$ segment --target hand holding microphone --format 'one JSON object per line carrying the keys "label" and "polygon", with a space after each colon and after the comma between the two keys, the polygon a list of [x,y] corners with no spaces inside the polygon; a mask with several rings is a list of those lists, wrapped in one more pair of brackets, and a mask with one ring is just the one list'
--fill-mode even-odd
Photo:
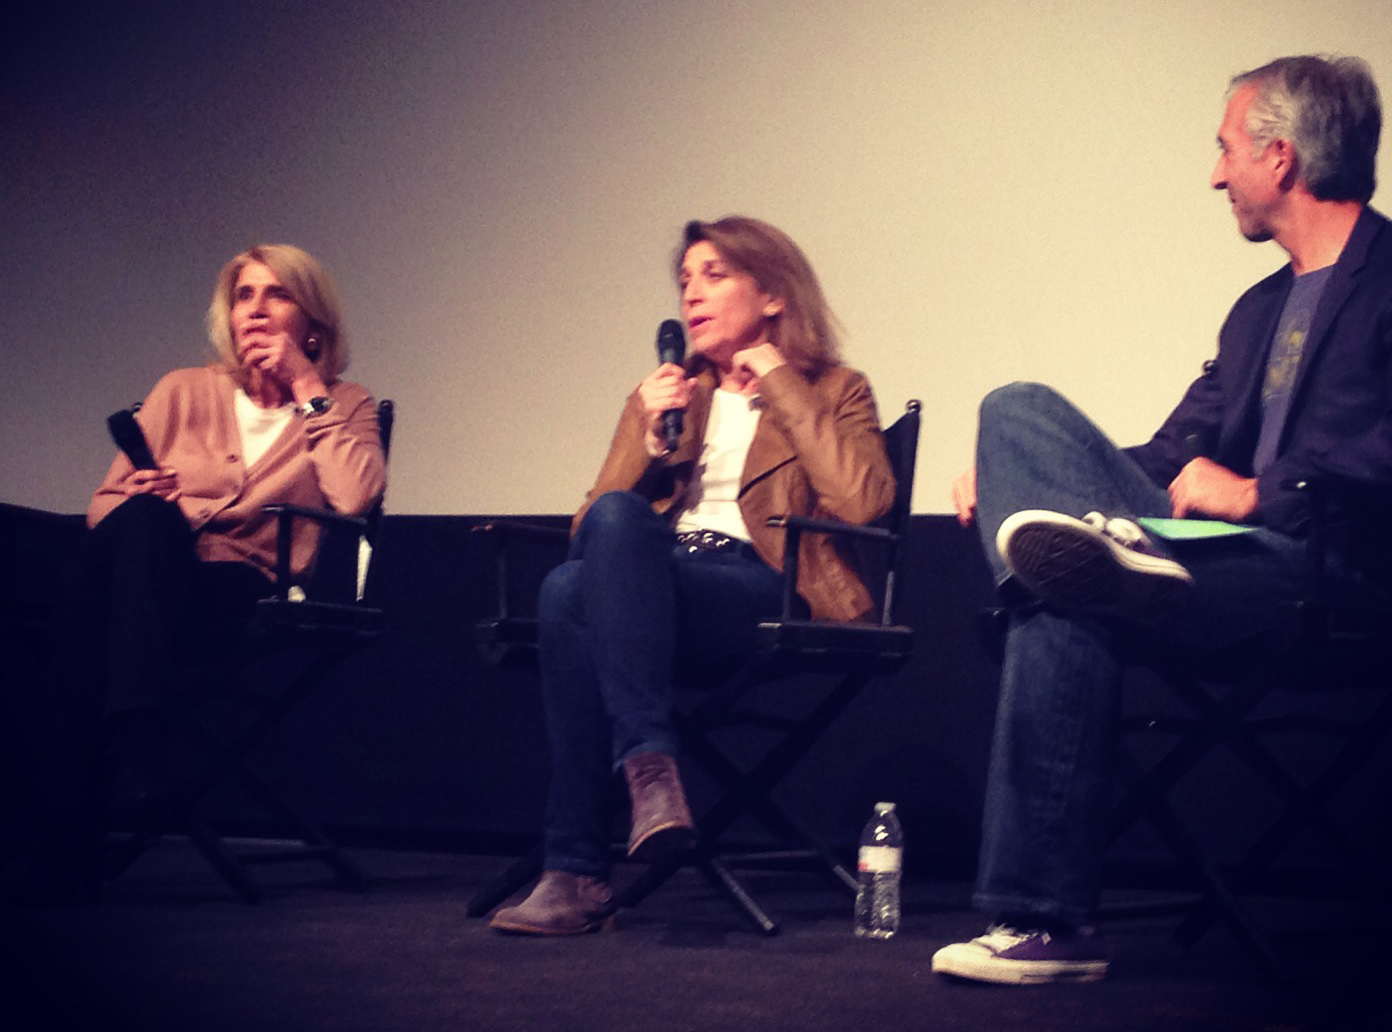
{"label": "hand holding microphone", "polygon": [[181,493],[177,470],[159,465],[132,410],[122,408],[108,417],[107,424],[113,440],[130,461],[134,469],[124,482],[127,495],[153,494],[168,501],[177,501]]}
{"label": "hand holding microphone", "polygon": [[649,431],[649,444],[657,444],[662,455],[676,450],[682,432],[684,410],[690,402],[692,385],[681,365],[685,355],[685,339],[681,323],[674,319],[667,319],[660,325],[657,338],[659,368],[639,385],[639,393],[645,409],[652,420]]}

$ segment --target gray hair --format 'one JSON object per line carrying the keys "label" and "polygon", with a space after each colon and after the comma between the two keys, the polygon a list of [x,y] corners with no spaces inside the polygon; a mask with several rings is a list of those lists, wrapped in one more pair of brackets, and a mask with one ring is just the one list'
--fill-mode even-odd
{"label": "gray hair", "polygon": [[1329,58],[1310,55],[1279,58],[1261,67],[1233,77],[1228,96],[1249,83],[1257,88],[1245,125],[1258,154],[1277,138],[1289,140],[1296,154],[1298,175],[1317,200],[1368,202],[1376,187],[1376,158],[1381,126],[1380,96],[1367,63],[1358,57]]}

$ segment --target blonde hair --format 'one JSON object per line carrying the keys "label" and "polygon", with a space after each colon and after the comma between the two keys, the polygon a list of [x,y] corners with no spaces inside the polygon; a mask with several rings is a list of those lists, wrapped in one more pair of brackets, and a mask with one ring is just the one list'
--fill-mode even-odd
{"label": "blonde hair", "polygon": [[785,233],[765,222],[745,216],[727,216],[713,222],[689,221],[684,228],[681,246],[675,257],[675,271],[680,283],[681,266],[686,253],[697,242],[708,241],[728,264],[752,277],[762,291],[783,302],[782,312],[773,318],[769,339],[792,365],[810,379],[815,379],[828,369],[841,364],[839,336],[835,318],[826,301],[817,277],[805,255]]}
{"label": "blonde hair", "polygon": [[311,356],[314,366],[326,383],[332,383],[349,365],[349,353],[337,290],[327,273],[313,256],[298,247],[286,244],[263,244],[240,253],[230,260],[220,272],[206,316],[206,325],[210,340],[221,362],[243,387],[248,373],[239,360],[232,336],[230,318],[236,284],[244,267],[253,262],[267,266],[309,320],[310,335],[319,342],[318,356]]}

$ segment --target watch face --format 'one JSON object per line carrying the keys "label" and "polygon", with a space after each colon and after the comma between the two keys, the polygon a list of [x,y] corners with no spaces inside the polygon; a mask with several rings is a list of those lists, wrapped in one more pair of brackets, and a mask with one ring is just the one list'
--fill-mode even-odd
{"label": "watch face", "polygon": [[315,414],[322,414],[327,412],[332,406],[332,399],[324,396],[311,398],[306,404],[306,411]]}

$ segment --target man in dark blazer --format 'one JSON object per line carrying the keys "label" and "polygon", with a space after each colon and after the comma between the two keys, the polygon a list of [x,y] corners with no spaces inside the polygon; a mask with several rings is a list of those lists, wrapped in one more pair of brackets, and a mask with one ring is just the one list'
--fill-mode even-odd
{"label": "man in dark blazer", "polygon": [[[932,968],[942,974],[1004,984],[1101,979],[1109,964],[1104,946],[1088,926],[1098,902],[1121,666],[1132,646],[1206,652],[1285,631],[1301,588],[1309,503],[1293,482],[1333,473],[1373,488],[1392,487],[1392,224],[1370,209],[1381,120],[1378,92],[1364,61],[1293,56],[1235,77],[1230,86],[1211,186],[1227,193],[1241,233],[1251,241],[1275,240],[1289,255],[1289,264],[1242,294],[1220,331],[1218,352],[1149,443],[1122,451],[1060,395],[1038,384],[1013,384],[990,393],[981,406],[976,465],[953,485],[960,522],[977,524],[1001,592],[1026,603],[1011,608],[987,792],[975,905],[994,916],[986,935],[938,950]],[[1361,502],[1334,511],[1331,583],[1335,591],[1376,591],[1392,584],[1387,512]],[[1200,526],[1212,534],[1196,541],[1184,535]]]}

